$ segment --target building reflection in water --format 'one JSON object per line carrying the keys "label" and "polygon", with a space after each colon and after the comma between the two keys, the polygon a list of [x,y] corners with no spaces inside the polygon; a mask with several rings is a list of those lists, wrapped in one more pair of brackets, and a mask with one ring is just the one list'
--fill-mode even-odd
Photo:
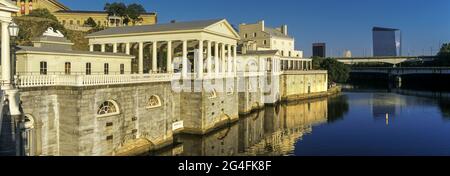
{"label": "building reflection in water", "polygon": [[329,99],[325,98],[306,101],[302,101],[274,106],[269,106],[264,109],[241,118],[239,122],[217,130],[207,135],[195,135],[181,134],[175,137],[179,145],[164,152],[156,153],[152,153],[152,155],[171,155],[194,156],[234,156],[239,155],[262,156],[275,156],[292,155],[294,150],[295,143],[299,141],[304,136],[312,132],[312,127],[321,124],[334,122],[342,118],[348,110],[347,98],[344,96],[338,96]]}

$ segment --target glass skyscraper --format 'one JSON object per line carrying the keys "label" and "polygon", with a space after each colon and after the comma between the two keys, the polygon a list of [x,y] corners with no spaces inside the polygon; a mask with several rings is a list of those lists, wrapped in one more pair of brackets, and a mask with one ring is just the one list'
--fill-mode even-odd
{"label": "glass skyscraper", "polygon": [[372,31],[373,31],[373,55],[376,56],[400,56],[402,55],[401,50],[402,41],[401,32],[399,29],[386,28],[378,27],[374,27]]}

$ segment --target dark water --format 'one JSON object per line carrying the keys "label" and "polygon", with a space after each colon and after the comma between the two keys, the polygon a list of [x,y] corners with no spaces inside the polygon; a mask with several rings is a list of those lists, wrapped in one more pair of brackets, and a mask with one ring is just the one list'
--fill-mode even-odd
{"label": "dark water", "polygon": [[450,107],[449,94],[423,91],[389,90],[378,89],[370,90],[350,89],[340,95],[332,97],[292,103],[271,107],[267,107],[263,110],[242,118],[239,122],[204,136],[192,135],[181,135],[176,137],[179,144],[174,147],[155,154],[160,155],[205,156],[265,155],[277,156],[284,155],[307,156],[383,156],[450,155]]}

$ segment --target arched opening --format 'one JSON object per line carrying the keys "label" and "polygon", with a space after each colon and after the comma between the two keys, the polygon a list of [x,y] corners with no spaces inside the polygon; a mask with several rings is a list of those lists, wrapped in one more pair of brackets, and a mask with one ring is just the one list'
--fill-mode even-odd
{"label": "arched opening", "polygon": [[40,155],[39,148],[40,142],[39,137],[40,139],[40,134],[39,136],[40,131],[34,117],[28,114],[24,116],[23,133],[23,146],[24,152],[26,156],[33,156]]}
{"label": "arched opening", "polygon": [[118,106],[116,102],[112,100],[109,100],[104,102],[98,107],[97,112],[97,116],[100,117],[115,115],[120,114],[120,111]]}
{"label": "arched opening", "polygon": [[160,97],[156,95],[152,95],[148,100],[147,104],[147,108],[149,109],[154,108],[161,107],[162,105]]}

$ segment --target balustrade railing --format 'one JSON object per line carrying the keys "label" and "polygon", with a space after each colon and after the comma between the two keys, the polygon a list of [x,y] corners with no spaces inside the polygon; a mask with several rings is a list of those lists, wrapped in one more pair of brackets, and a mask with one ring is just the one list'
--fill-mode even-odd
{"label": "balustrade railing", "polygon": [[21,88],[32,87],[58,86],[73,86],[77,87],[88,86],[107,85],[140,83],[161,82],[166,82],[172,80],[172,74],[129,74],[125,75],[21,75],[17,76],[16,81],[17,86]]}

